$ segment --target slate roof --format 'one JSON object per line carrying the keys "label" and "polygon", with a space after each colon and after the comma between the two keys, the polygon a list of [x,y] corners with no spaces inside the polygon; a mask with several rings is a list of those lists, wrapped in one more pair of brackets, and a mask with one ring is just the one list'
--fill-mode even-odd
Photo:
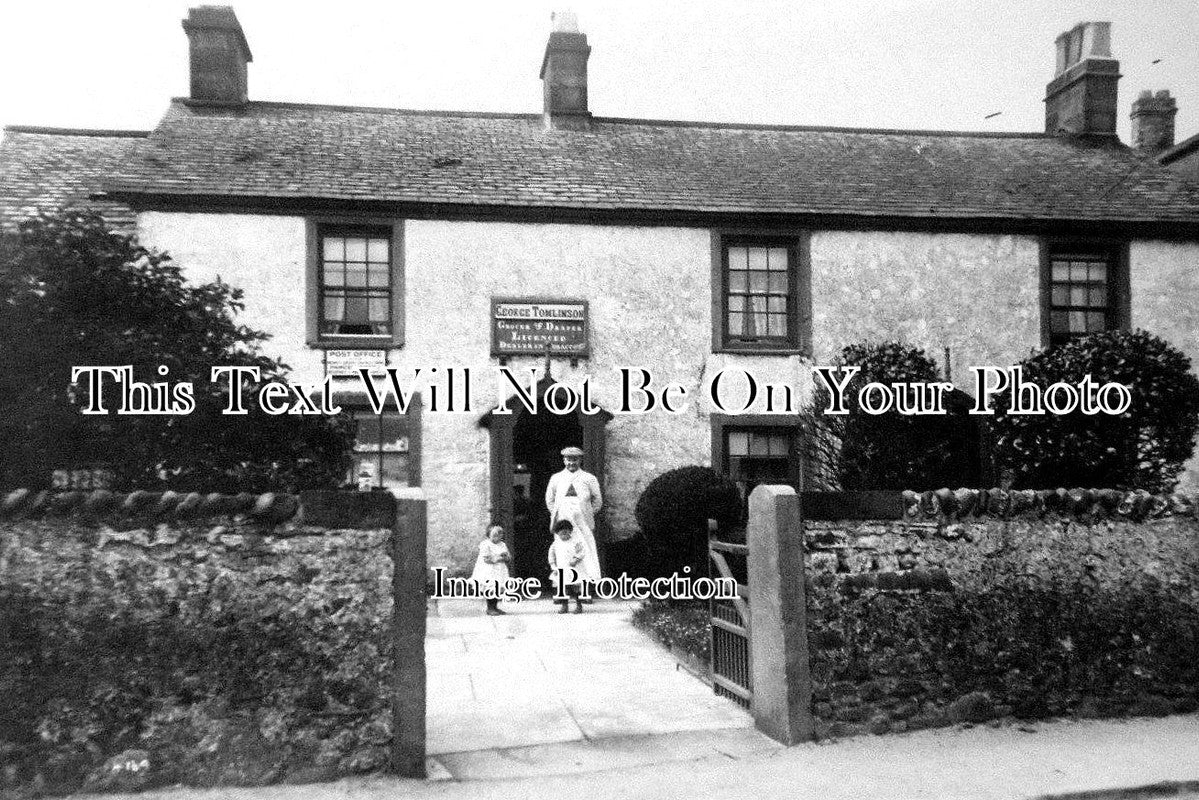
{"label": "slate roof", "polygon": [[472,207],[701,214],[824,215],[934,219],[1165,222],[1199,225],[1199,189],[1123,146],[1049,135],[768,126],[596,118],[590,131],[547,130],[540,115],[440,112],[259,102],[238,109],[197,106],[176,99],[150,135],[10,127],[0,148],[0,222],[101,189],[114,194],[98,204],[118,222],[129,223],[130,209],[113,199],[154,204],[158,198],[195,198],[199,201],[354,201]]}
{"label": "slate roof", "polygon": [[47,210],[69,202],[86,204],[99,210],[108,222],[116,228],[133,228],[134,214],[127,205],[110,200],[89,200],[89,195],[98,191],[134,149],[144,142],[149,132],[65,129],[12,126],[5,129],[0,146],[0,226],[9,227],[38,211]]}
{"label": "slate roof", "polygon": [[1199,134],[1196,134],[1166,150],[1157,156],[1157,161],[1162,164],[1169,164],[1182,158],[1189,155],[1199,149]]}
{"label": "slate roof", "polygon": [[133,153],[108,189],[138,194],[262,198],[307,198],[574,209],[961,218],[1199,222],[1199,192],[1153,162],[1141,159],[1124,146],[1037,134],[969,133],[739,125],[596,118],[590,131],[547,130],[540,115],[433,112],[258,102],[236,109],[193,106],[177,99],[142,147]]}

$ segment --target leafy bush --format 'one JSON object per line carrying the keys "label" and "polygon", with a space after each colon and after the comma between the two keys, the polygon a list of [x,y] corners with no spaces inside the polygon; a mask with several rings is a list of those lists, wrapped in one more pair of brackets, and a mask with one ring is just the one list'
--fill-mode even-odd
{"label": "leafy bush", "polygon": [[677,647],[703,661],[709,659],[711,616],[707,604],[677,604],[651,600],[643,603],[632,615],[632,622],[668,647]]}
{"label": "leafy bush", "polygon": [[[243,310],[242,291],[220,281],[191,284],[167,255],[140,246],[134,237],[110,232],[95,212],[70,210],[26,220],[17,232],[0,235],[0,395],[0,485],[45,487],[55,469],[102,468],[114,476],[114,488],[179,488],[220,492],[297,490],[338,486],[345,478],[354,431],[348,417],[267,414],[250,401],[247,416],[221,414],[227,402],[222,382],[209,381],[211,367],[218,365],[257,367],[263,381],[285,382],[287,366],[262,354],[260,346],[269,336],[239,323],[235,317]],[[193,383],[196,409],[187,415],[117,415],[114,380],[104,378],[106,416],[79,414],[88,388],[71,386],[73,366],[132,366],[135,381]],[[160,365],[170,370],[164,378],[157,370]]]}
{"label": "leafy bush", "polygon": [[[897,342],[853,344],[844,348],[834,363],[839,366],[858,366],[860,370],[849,383],[844,395],[849,414],[841,416],[824,415],[824,421],[841,441],[837,472],[841,488],[848,490],[975,486],[980,478],[978,421],[965,414],[960,401],[946,394],[947,415],[903,415],[894,410],[878,415],[867,414],[857,403],[858,391],[868,383],[931,382],[944,380],[935,362],[922,350]],[[815,412],[822,415],[828,403],[828,391],[821,383],[815,397]]]}
{"label": "leafy bush", "polygon": [[1131,388],[1132,406],[1122,415],[1072,413],[1065,415],[1005,415],[1010,405],[1007,393],[996,397],[996,458],[1000,467],[1010,471],[1017,487],[1045,488],[1081,486],[1146,490],[1154,493],[1172,491],[1185,462],[1191,457],[1199,427],[1199,380],[1191,371],[1191,360],[1165,341],[1146,331],[1129,332],[1113,331],[1084,337],[1031,356],[1020,363],[1025,381],[1044,387],[1059,381],[1075,385],[1089,374],[1096,383],[1118,382]]}
{"label": "leafy bush", "polygon": [[707,561],[708,519],[715,519],[723,530],[738,525],[742,515],[742,500],[736,485],[706,466],[687,466],[668,471],[653,479],[639,497],[635,509],[635,516],[644,538],[651,575],[683,574],[684,567],[691,567],[691,575],[707,575]]}

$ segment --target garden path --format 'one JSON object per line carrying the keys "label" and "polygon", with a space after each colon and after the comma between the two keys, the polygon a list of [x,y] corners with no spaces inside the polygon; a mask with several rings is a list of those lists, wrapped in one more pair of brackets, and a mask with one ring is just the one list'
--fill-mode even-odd
{"label": "garden path", "polygon": [[588,771],[727,755],[733,757],[777,749],[777,744],[755,731],[750,715],[731,701],[714,695],[710,687],[681,667],[668,651],[633,626],[629,618],[637,603],[599,600],[582,614],[560,615],[548,599],[506,604],[507,616],[484,616],[482,601],[431,600],[426,647],[428,686],[426,723],[431,776],[472,779]]}

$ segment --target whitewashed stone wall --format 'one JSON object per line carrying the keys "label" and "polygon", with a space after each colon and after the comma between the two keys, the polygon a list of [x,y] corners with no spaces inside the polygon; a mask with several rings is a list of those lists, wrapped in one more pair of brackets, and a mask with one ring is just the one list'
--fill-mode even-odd
{"label": "whitewashed stone wall", "polygon": [[[474,410],[469,413],[423,413],[421,481],[429,499],[430,564],[460,567],[469,564],[489,515],[489,441],[478,419],[498,401],[488,322],[492,295],[584,298],[590,302],[592,357],[573,368],[566,359],[554,359],[553,377],[575,387],[590,373],[594,400],[613,412],[619,407],[619,367],[646,367],[659,383],[683,383],[691,400],[685,414],[618,415],[609,425],[605,485],[612,531],[618,537],[634,533],[633,507],[642,489],[656,474],[681,465],[710,463],[710,417],[702,397],[712,376],[722,369],[745,368],[760,379],[795,386],[805,397],[811,383],[807,360],[797,357],[748,357],[711,353],[711,233],[704,229],[410,220],[405,222],[406,345],[388,355],[404,376],[417,367],[471,367],[475,375]],[[963,386],[970,364],[1012,364],[1040,345],[1039,257],[1035,238],[1020,236],[878,232],[815,232],[811,242],[814,356],[824,364],[847,343],[898,338],[926,349],[940,363],[945,346],[951,347],[954,381]],[[245,290],[245,323],[274,335],[265,349],[294,367],[294,381],[322,380],[322,355],[305,344],[305,225],[302,217],[145,212],[138,219],[143,241],[171,252],[191,279],[206,280],[218,276]],[[1199,350],[1195,311],[1183,297],[1194,297],[1196,247],[1147,242],[1133,247],[1133,322],[1157,331],[1192,354]],[[1159,286],[1189,287],[1175,299],[1150,300]],[[510,367],[542,366],[541,358],[513,358]]]}
{"label": "whitewashed stone wall", "polygon": [[1036,238],[1004,235],[886,232],[816,232],[811,240],[814,352],[817,362],[826,363],[844,346],[859,341],[897,339],[922,348],[941,365],[945,348],[950,347],[953,380],[961,388],[967,387],[969,365],[1008,365],[1023,358],[1040,344],[1039,251]]}

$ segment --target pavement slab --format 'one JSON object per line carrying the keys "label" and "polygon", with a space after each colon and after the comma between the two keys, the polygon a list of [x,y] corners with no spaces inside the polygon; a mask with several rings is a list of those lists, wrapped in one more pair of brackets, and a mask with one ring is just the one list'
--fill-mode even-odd
{"label": "pavement slab", "polygon": [[[709,686],[681,668],[666,650],[633,626],[629,618],[637,603],[598,601],[580,614],[561,615],[548,599],[506,604],[507,616],[486,616],[480,601],[431,600],[426,648],[428,683],[427,716],[428,753],[448,767],[451,775],[515,773],[523,763],[530,775],[553,767],[540,764],[539,758],[589,765],[597,763],[586,743],[614,738],[638,742],[649,752],[664,753],[664,745],[649,745],[648,737],[687,732],[708,732],[728,729],[752,732],[752,718],[738,705],[714,694]],[[567,755],[546,745],[575,743]],[[680,759],[695,757],[682,743]],[[703,735],[679,741],[704,741]],[[473,758],[480,766],[468,766]]]}
{"label": "pavement slab", "polygon": [[[729,800],[785,797],[797,800],[1029,800],[1073,794],[1096,800],[1125,800],[1146,797],[1145,786],[1192,787],[1199,778],[1199,714],[1152,719],[1067,721],[1014,725],[959,727],[883,736],[868,736],[782,748],[762,745],[746,729],[720,729],[706,742],[695,733],[658,737],[601,739],[482,753],[470,761],[447,754],[433,758],[429,781],[376,776],[346,779],[331,783],[257,788],[169,789],[134,795],[102,795],[103,800],[386,800],[401,797],[417,800],[560,800],[564,798],[602,796],[605,800],[718,798]],[[531,764],[542,765],[538,774],[518,774]],[[667,739],[689,739],[674,746]],[[557,771],[550,775],[548,765],[557,764]]]}

